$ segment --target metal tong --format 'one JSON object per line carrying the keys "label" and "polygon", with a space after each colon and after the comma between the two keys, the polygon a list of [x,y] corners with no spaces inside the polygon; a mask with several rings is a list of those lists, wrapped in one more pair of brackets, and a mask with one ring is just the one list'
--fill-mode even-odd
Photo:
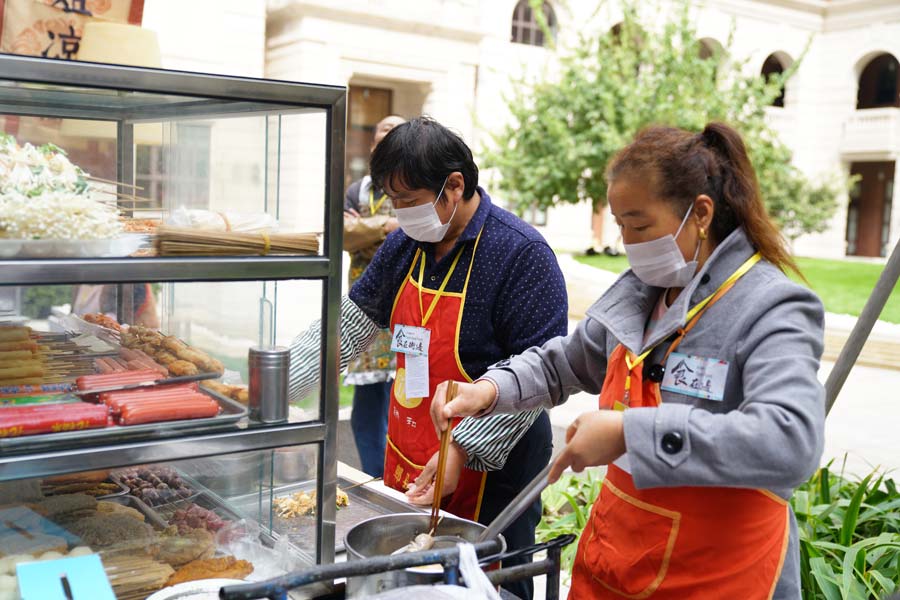
{"label": "metal tong", "polygon": [[495,538],[507,528],[534,500],[538,498],[542,491],[548,484],[548,477],[551,467],[555,461],[555,456],[540,473],[520,491],[518,495],[511,501],[479,536],[476,542],[481,542]]}

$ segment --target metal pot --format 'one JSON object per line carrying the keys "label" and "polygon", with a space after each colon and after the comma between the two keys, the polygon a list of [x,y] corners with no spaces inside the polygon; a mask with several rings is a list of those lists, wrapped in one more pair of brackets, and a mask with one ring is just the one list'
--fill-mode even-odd
{"label": "metal pot", "polygon": [[[403,513],[377,516],[359,523],[350,529],[343,538],[348,561],[388,555],[412,541],[416,535],[428,532],[430,515],[419,513]],[[405,586],[432,584],[442,579],[442,569],[427,571],[419,567],[385,572],[366,576],[353,576],[348,578],[346,588],[348,597],[362,597]],[[451,516],[444,516],[435,532],[434,536],[455,536],[474,543],[486,526],[479,523]],[[505,540],[500,536],[503,551],[506,547]]]}

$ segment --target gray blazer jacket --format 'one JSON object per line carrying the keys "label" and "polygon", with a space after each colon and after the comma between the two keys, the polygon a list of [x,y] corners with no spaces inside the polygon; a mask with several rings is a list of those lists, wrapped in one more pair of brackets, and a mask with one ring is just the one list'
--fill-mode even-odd
{"label": "gray blazer jacket", "polygon": [[[676,486],[726,486],[767,489],[785,499],[816,470],[824,447],[824,389],[816,377],[823,348],[824,314],[821,302],[813,292],[789,280],[778,268],[763,260],[756,264],[715,305],[711,306],[680,344],[677,352],[729,362],[722,401],[708,400],[662,390],[662,405],[656,408],[636,408],[625,411],[624,422],[628,464],[637,488]],[[642,283],[630,270],[625,272],[589,310],[574,332],[494,365],[485,376],[496,383],[500,393],[493,412],[512,412],[561,404],[574,392],[599,393],[606,374],[606,359],[620,342],[638,355],[685,325],[687,310],[714,292],[754,251],[743,229],[738,229],[723,241],[655,327],[644,346],[645,324],[662,291]],[[799,553],[796,522],[792,514],[789,548],[774,599],[800,598]],[[646,360],[648,365],[660,362],[669,344],[661,343]],[[674,454],[671,439],[679,437],[682,442]]]}

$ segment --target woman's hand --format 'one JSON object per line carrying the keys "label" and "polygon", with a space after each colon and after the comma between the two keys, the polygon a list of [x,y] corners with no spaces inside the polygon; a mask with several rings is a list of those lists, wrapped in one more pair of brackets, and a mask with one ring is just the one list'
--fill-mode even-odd
{"label": "woman's hand", "polygon": [[[413,504],[430,506],[433,502],[434,494],[434,487],[433,482],[437,469],[440,452],[436,452],[429,460],[419,477],[410,485],[410,489],[406,493],[409,502]],[[468,459],[466,452],[455,442],[451,442],[448,448],[448,453],[444,473],[442,497],[446,497],[454,492],[458,485],[462,470]]]}
{"label": "woman's hand", "polygon": [[446,398],[448,382],[444,382],[438,385],[432,400],[430,409],[432,418],[439,437],[441,433],[448,427],[451,418],[477,415],[492,405],[496,398],[496,388],[491,382],[481,380],[474,383],[457,382],[457,394],[455,398]]}
{"label": "woman's hand", "polygon": [[626,450],[623,421],[623,411],[600,410],[581,414],[569,427],[566,433],[566,446],[555,462],[549,474],[549,483],[557,481],[565,469],[570,467],[576,472],[581,472],[585,467],[609,464],[624,454]]}

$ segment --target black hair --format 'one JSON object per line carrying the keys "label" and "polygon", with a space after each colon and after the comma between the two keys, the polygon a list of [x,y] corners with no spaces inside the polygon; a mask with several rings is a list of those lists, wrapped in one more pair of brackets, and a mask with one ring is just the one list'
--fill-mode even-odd
{"label": "black hair", "polygon": [[375,186],[382,189],[394,179],[410,190],[427,189],[438,194],[448,175],[454,172],[460,172],[464,180],[463,198],[468,201],[474,194],[478,181],[478,168],[474,161],[472,153],[461,137],[431,118],[423,116],[413,119],[392,129],[375,148],[370,159],[370,173]]}

